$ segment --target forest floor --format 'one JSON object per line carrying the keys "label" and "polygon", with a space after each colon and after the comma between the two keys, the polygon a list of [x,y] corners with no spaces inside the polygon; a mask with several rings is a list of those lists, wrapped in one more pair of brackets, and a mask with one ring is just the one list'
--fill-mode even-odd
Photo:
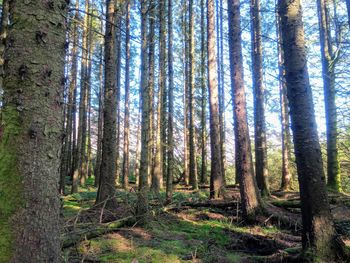
{"label": "forest floor", "polygon": [[[80,193],[63,197],[62,223],[64,227],[63,238],[63,262],[123,262],[134,263],[149,262],[156,263],[197,262],[301,262],[298,258],[301,247],[301,240],[300,201],[297,193],[276,193],[266,200],[267,216],[259,216],[253,225],[244,225],[240,218],[239,199],[239,191],[235,188],[228,188],[224,200],[208,201],[208,190],[192,191],[185,189],[178,189],[174,194],[174,201],[169,205],[163,207],[164,193],[156,196],[150,196],[152,211],[147,224],[141,228],[135,220],[134,214],[137,197],[135,191],[118,190],[117,197],[120,207],[112,212],[103,208],[93,209],[96,192],[95,188],[89,186],[81,189]],[[332,213],[335,218],[337,227],[346,244],[350,246],[350,196],[342,195],[330,195]]]}

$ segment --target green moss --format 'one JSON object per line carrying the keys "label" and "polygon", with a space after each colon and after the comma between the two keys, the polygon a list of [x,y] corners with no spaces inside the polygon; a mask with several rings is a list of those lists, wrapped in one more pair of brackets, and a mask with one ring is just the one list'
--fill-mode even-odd
{"label": "green moss", "polygon": [[23,196],[23,188],[21,175],[19,173],[17,167],[17,159],[15,150],[16,138],[20,133],[20,119],[17,111],[14,107],[8,106],[3,111],[3,122],[4,132],[0,142],[0,209],[1,213],[0,218],[0,262],[8,262],[11,256],[13,243],[11,218],[24,203]]}

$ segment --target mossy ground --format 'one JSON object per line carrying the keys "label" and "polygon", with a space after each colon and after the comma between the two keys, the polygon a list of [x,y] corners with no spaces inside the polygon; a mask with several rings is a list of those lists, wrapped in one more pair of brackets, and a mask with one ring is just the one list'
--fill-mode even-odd
{"label": "mossy ground", "polygon": [[[235,209],[200,208],[180,207],[182,203],[195,202],[204,202],[208,200],[208,193],[204,191],[191,192],[182,190],[174,193],[173,209],[166,209],[159,205],[165,197],[163,192],[158,195],[150,195],[152,210],[152,217],[148,224],[142,227],[137,225],[130,227],[125,227],[111,233],[89,240],[82,241],[74,247],[64,250],[62,255],[64,262],[135,262],[154,263],[201,262],[205,263],[216,262],[289,262],[287,259],[301,253],[301,241],[300,234],[292,229],[282,229],[265,218],[261,219],[254,225],[246,226],[242,224]],[[63,215],[66,220],[71,220],[93,205],[96,194],[96,190],[91,185],[86,188],[82,188],[79,194],[68,195],[63,198]],[[119,190],[117,196],[118,202],[132,210],[136,200],[136,192]]]}

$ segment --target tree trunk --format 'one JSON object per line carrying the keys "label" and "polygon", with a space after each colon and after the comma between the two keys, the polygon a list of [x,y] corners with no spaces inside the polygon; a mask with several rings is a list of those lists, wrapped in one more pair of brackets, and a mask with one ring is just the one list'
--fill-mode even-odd
{"label": "tree trunk", "polygon": [[201,8],[201,23],[200,21],[201,29],[201,67],[200,71],[201,81],[201,174],[200,181],[203,185],[208,183],[207,170],[207,128],[206,124],[207,110],[206,108],[207,102],[206,68],[206,46],[205,23],[206,18],[205,13],[205,4],[204,0],[201,0],[200,4]]}
{"label": "tree trunk", "polygon": [[163,175],[165,166],[163,165],[164,161],[164,150],[163,146],[166,140],[164,127],[166,126],[164,112],[165,114],[164,107],[165,107],[164,102],[166,79],[166,35],[165,12],[165,0],[160,0],[159,3],[159,63],[158,96],[157,118],[156,147],[155,165],[154,176],[154,181],[152,182],[153,190],[158,193],[163,187]]}
{"label": "tree trunk", "polygon": [[75,170],[73,176],[72,189],[72,193],[77,192],[79,182],[84,184],[86,175],[84,170],[85,166],[84,163],[86,144],[86,131],[87,123],[86,125],[87,117],[86,119],[87,111],[87,79],[88,57],[88,30],[89,20],[88,16],[89,6],[89,1],[87,0],[85,3],[85,13],[83,26],[82,43],[82,48],[81,71],[81,77],[79,110],[78,135],[75,161],[76,159]]}
{"label": "tree trunk", "polygon": [[99,186],[97,194],[96,204],[100,204],[105,203],[105,207],[110,208],[116,208],[116,200],[114,199],[115,189],[115,182],[116,168],[115,164],[116,156],[116,135],[117,107],[116,102],[117,98],[116,75],[116,70],[117,68],[115,54],[116,56],[116,50],[115,39],[116,39],[114,22],[115,24],[115,4],[114,0],[107,0],[106,4],[107,8],[106,26],[104,46],[105,56],[105,83],[104,88],[105,92],[104,97],[103,121],[104,119],[102,145],[102,157]]}
{"label": "tree trunk", "polygon": [[346,0],[347,13],[348,19],[348,23],[350,29],[350,0]]}
{"label": "tree trunk", "polygon": [[302,219],[303,224],[302,237],[303,248],[306,249],[311,247],[318,258],[325,259],[331,261],[335,260],[340,248],[340,242],[335,231],[329,207],[324,175],[321,151],[318,138],[311,88],[309,82],[308,71],[306,63],[306,53],[301,5],[300,0],[279,0],[278,5],[278,11],[281,18],[281,26],[285,64],[288,98],[290,105],[293,135],[300,190]]}
{"label": "tree trunk", "polygon": [[236,164],[236,174],[239,181],[241,197],[243,216],[247,221],[254,217],[261,207],[260,195],[256,183],[253,166],[251,148],[247,118],[246,103],[244,87],[242,49],[241,43],[240,10],[240,0],[228,0],[228,7],[229,29],[230,68],[231,76],[232,95],[234,108],[234,124],[235,142]]}
{"label": "tree trunk", "polygon": [[[65,181],[65,177],[70,174],[71,166],[71,159],[73,154],[72,149],[72,139],[73,121],[74,113],[73,115],[74,101],[74,93],[76,92],[77,84],[77,63],[78,63],[77,59],[78,37],[79,37],[78,32],[78,27],[77,23],[78,19],[78,12],[77,10],[74,16],[74,20],[72,30],[72,35],[71,64],[69,84],[68,96],[67,115],[67,119],[65,135],[65,141],[63,151],[62,153],[63,157],[63,164],[60,173],[60,193],[64,195]],[[78,10],[79,8],[79,1],[77,1],[75,8]]]}
{"label": "tree trunk", "polygon": [[126,29],[125,48],[126,52],[125,67],[125,106],[124,129],[124,135],[123,156],[122,179],[122,185],[125,190],[128,187],[129,169],[129,143],[130,125],[129,121],[130,117],[129,107],[130,87],[130,7],[131,5],[130,0],[128,0],[126,8]]}
{"label": "tree trunk", "polygon": [[62,140],[63,110],[64,62],[65,52],[67,5],[65,1],[53,1],[54,5],[50,6],[40,1],[11,1],[9,10],[11,27],[8,28],[8,39],[11,39],[11,45],[7,45],[5,53],[4,82],[4,100],[2,133],[0,137],[0,178],[1,192],[0,205],[1,209],[0,218],[0,262],[60,262],[60,246],[59,211],[60,203],[58,194],[60,157]]}
{"label": "tree trunk", "polygon": [[325,111],[326,118],[327,150],[327,184],[329,189],[336,192],[341,192],[341,181],[339,169],[337,145],[337,111],[335,101],[335,63],[331,40],[330,27],[330,21],[328,4],[328,0],[317,0],[318,16],[319,23],[320,41],[322,65],[322,71],[324,91]]}
{"label": "tree trunk", "polygon": [[98,111],[98,125],[97,144],[96,161],[94,173],[95,179],[94,185],[96,188],[99,184],[100,177],[101,171],[102,153],[102,149],[103,127],[103,99],[104,95],[103,80],[103,46],[101,45],[100,49],[99,80],[99,86],[98,101],[99,99],[98,106],[99,104]]}
{"label": "tree trunk", "polygon": [[251,0],[250,4],[251,26],[252,57],[252,71],[254,103],[254,117],[255,139],[255,168],[257,184],[262,196],[269,196],[268,178],[267,157],[266,129],[265,114],[264,95],[262,61],[262,45],[261,30],[260,7],[260,0]]}
{"label": "tree trunk", "polygon": [[282,158],[282,171],[281,190],[286,191],[291,190],[292,184],[292,176],[290,168],[291,156],[291,138],[290,129],[289,112],[289,108],[287,94],[286,78],[284,66],[284,54],[282,48],[282,36],[281,27],[280,23],[281,19],[276,11],[276,28],[278,43],[277,41],[278,55],[279,79],[280,100],[281,114],[281,126]]}
{"label": "tree trunk", "polygon": [[221,156],[220,137],[219,102],[218,93],[217,70],[217,65],[215,47],[215,21],[214,16],[215,12],[214,7],[214,0],[207,0],[207,41],[208,63],[208,74],[209,96],[210,121],[211,155],[211,165],[210,188],[210,198],[217,198],[221,195],[224,185],[224,183],[221,166]]}
{"label": "tree trunk", "polygon": [[169,203],[172,200],[173,186],[174,160],[174,151],[173,128],[174,101],[174,89],[173,66],[173,19],[172,4],[172,0],[168,0],[168,82],[169,103],[168,118],[168,168],[166,184],[166,198]]}
{"label": "tree trunk", "polygon": [[121,64],[122,54],[121,50],[122,34],[121,27],[122,29],[122,7],[123,5],[121,1],[116,0],[115,22],[116,26],[116,67],[117,65],[116,74],[116,89],[117,87],[116,96],[117,125],[116,130],[116,155],[115,164],[116,168],[115,169],[116,174],[115,175],[115,185],[119,185],[120,181],[120,171],[119,167],[120,151],[120,125],[121,121],[120,114],[120,107],[121,85]]}
{"label": "tree trunk", "polygon": [[193,0],[189,0],[189,60],[189,70],[188,74],[189,79],[188,83],[189,83],[189,94],[188,98],[189,102],[189,165],[190,169],[189,178],[189,182],[193,189],[198,189],[197,174],[196,151],[196,147],[195,124],[195,96],[194,98],[195,88],[194,78],[195,72],[195,58],[194,28],[194,18],[195,14],[194,13]]}
{"label": "tree trunk", "polygon": [[148,196],[149,188],[148,179],[150,175],[150,151],[152,143],[151,138],[150,128],[151,122],[150,110],[151,106],[151,90],[148,84],[148,65],[148,41],[147,37],[148,19],[148,10],[149,8],[147,0],[143,0],[141,3],[141,110],[142,114],[141,121],[141,156],[140,165],[139,188],[137,206],[137,215],[141,217],[145,217],[148,213]]}

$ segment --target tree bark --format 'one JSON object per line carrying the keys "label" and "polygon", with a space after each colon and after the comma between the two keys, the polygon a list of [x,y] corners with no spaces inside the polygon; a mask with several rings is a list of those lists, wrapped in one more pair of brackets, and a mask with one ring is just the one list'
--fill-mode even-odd
{"label": "tree bark", "polygon": [[165,0],[159,0],[159,64],[158,91],[157,124],[156,141],[155,154],[156,154],[155,158],[154,181],[152,182],[153,190],[158,193],[163,187],[163,177],[164,150],[163,146],[166,140],[163,127],[166,126],[164,113],[164,101],[166,78],[166,52],[165,48],[166,40],[166,36],[165,11]]}
{"label": "tree bark", "polygon": [[[77,84],[77,59],[78,37],[78,27],[77,23],[78,19],[78,12],[76,11],[74,16],[74,20],[72,26],[72,40],[71,59],[71,63],[69,84],[68,95],[67,116],[67,120],[65,134],[65,141],[63,151],[62,153],[63,157],[63,162],[60,173],[60,193],[64,195],[65,183],[65,177],[70,174],[71,168],[71,161],[73,153],[72,150],[73,149],[72,144],[73,117],[76,116],[73,114],[74,102],[74,93],[76,92]],[[77,9],[79,9],[79,1],[77,1],[75,7]]]}
{"label": "tree bark", "polygon": [[194,38],[194,18],[195,14],[194,13],[193,0],[189,0],[189,40],[188,38],[189,44],[189,70],[188,75],[189,81],[188,79],[189,87],[188,93],[189,107],[189,168],[190,166],[189,175],[189,182],[193,189],[198,189],[197,174],[196,151],[195,123],[195,99],[194,95],[195,91],[194,79],[195,71],[195,56],[194,52],[195,47]]}
{"label": "tree bark", "polygon": [[242,49],[241,42],[240,9],[240,0],[228,0],[228,7],[229,29],[230,70],[231,72],[231,80],[232,94],[234,109],[234,124],[235,142],[236,164],[236,174],[238,177],[240,188],[243,216],[246,220],[250,220],[261,208],[261,204],[260,195],[256,183],[253,166],[251,148],[247,118],[246,103],[244,87]]}
{"label": "tree bark", "polygon": [[289,109],[289,105],[287,95],[286,77],[285,73],[284,64],[284,54],[282,48],[282,39],[281,24],[280,26],[281,19],[276,11],[276,28],[278,43],[277,41],[278,55],[279,79],[280,100],[281,114],[281,126],[282,158],[282,169],[281,190],[286,191],[291,190],[292,184],[292,176],[290,168],[291,158],[291,137],[290,130]]}
{"label": "tree bark", "polygon": [[221,195],[224,185],[223,174],[222,176],[221,159],[220,135],[219,104],[218,92],[217,71],[217,65],[215,47],[215,20],[214,16],[215,12],[214,7],[214,0],[207,0],[207,41],[208,63],[208,74],[209,96],[210,121],[211,157],[211,164],[210,187],[210,198],[217,198]]}
{"label": "tree bark", "polygon": [[168,166],[166,185],[166,198],[169,203],[172,200],[173,186],[174,160],[174,151],[173,128],[173,124],[174,104],[173,99],[174,101],[174,89],[173,66],[173,19],[172,4],[172,0],[168,0],[168,86],[169,100],[168,107],[169,105],[168,116]]}
{"label": "tree bark", "polygon": [[0,138],[0,178],[1,192],[0,205],[1,209],[0,218],[0,262],[60,262],[59,217],[59,211],[60,203],[58,194],[60,157],[63,131],[63,104],[64,66],[66,31],[66,19],[68,10],[66,1],[58,0],[53,2],[52,6],[40,1],[11,1],[9,9],[11,27],[8,28],[8,37],[11,41],[7,45],[5,53],[4,80],[4,101],[2,131]]}
{"label": "tree bark", "polygon": [[115,4],[114,0],[107,0],[106,4],[107,8],[106,26],[104,46],[105,56],[105,83],[104,88],[105,92],[104,97],[103,121],[104,119],[102,145],[102,158],[99,185],[97,195],[96,204],[100,204],[105,203],[105,208],[114,208],[117,206],[116,201],[114,198],[115,190],[115,182],[116,168],[115,164],[116,156],[116,139],[117,103],[116,70],[117,68],[115,55],[116,53],[116,47],[115,42],[116,38],[115,31]]}
{"label": "tree bark", "polygon": [[301,205],[303,227],[302,234],[302,243],[304,249],[312,248],[314,253],[319,258],[331,261],[336,260],[341,246],[340,242],[335,231],[328,201],[320,146],[317,132],[313,101],[311,88],[309,82],[303,24],[302,17],[302,12],[300,0],[279,0],[278,5],[278,11],[281,18],[281,26],[286,75],[288,94],[288,98],[290,105],[294,144],[300,189]]}
{"label": "tree bark", "polygon": [[141,121],[141,156],[140,165],[139,188],[137,206],[137,216],[142,217],[147,216],[148,212],[148,199],[149,185],[148,181],[150,174],[150,151],[152,143],[150,133],[151,118],[150,114],[151,102],[151,90],[148,84],[148,64],[148,41],[147,37],[148,19],[148,0],[141,0],[141,110],[142,114]]}
{"label": "tree bark", "polygon": [[264,97],[265,93],[263,85],[262,52],[261,24],[260,13],[260,0],[251,0],[250,5],[251,24],[252,62],[253,96],[254,94],[254,113],[255,147],[255,168],[257,184],[262,196],[269,196],[268,178],[267,155],[266,129]]}
{"label": "tree bark", "polygon": [[204,0],[200,0],[201,12],[201,20],[200,24],[201,30],[201,67],[200,71],[201,81],[201,172],[200,181],[203,185],[208,183],[207,168],[207,127],[206,123],[207,113],[207,89],[206,80],[207,82],[206,75],[206,46],[205,23],[206,19],[205,12],[205,4]]}
{"label": "tree bark", "polygon": [[122,185],[125,190],[128,187],[129,169],[129,147],[130,125],[130,120],[129,122],[130,116],[129,108],[130,86],[130,10],[131,4],[130,0],[127,0],[126,9],[126,29],[125,48],[126,52],[125,65],[125,106],[124,129],[124,134],[123,157],[122,180]]}
{"label": "tree bark", "polygon": [[330,29],[330,22],[328,0],[317,0],[318,16],[319,24],[320,42],[322,66],[322,71],[324,91],[325,110],[326,120],[327,148],[327,184],[329,189],[336,192],[341,192],[341,181],[339,169],[337,145],[337,111],[335,101],[335,64],[335,60],[332,48],[332,43]]}
{"label": "tree bark", "polygon": [[101,171],[102,155],[102,149],[103,127],[103,100],[104,96],[103,69],[103,47],[101,44],[100,51],[100,56],[99,77],[99,84],[98,103],[99,107],[98,116],[98,125],[97,144],[96,161],[94,173],[95,179],[94,185],[96,188],[99,184]]}

